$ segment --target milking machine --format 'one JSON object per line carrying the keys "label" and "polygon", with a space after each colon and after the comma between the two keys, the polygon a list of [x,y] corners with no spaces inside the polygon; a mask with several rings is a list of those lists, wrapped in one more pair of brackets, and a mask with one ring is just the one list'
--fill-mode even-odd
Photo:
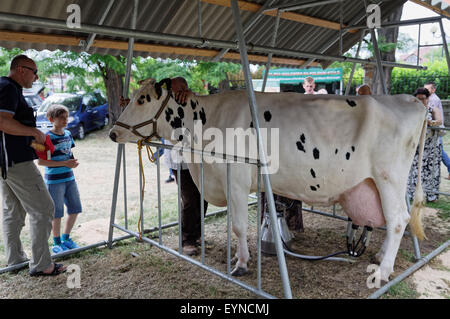
{"label": "milking machine", "polygon": [[[365,252],[370,240],[372,229],[371,227],[365,226],[359,239],[355,242],[355,236],[359,227],[359,226],[352,223],[350,218],[348,222],[346,238],[347,250],[334,253],[324,256],[313,256],[297,254],[292,251],[292,243],[293,237],[289,229],[285,218],[286,214],[287,204],[279,201],[275,201],[277,217],[276,224],[279,230],[285,254],[301,259],[313,261],[322,260],[331,260],[338,261],[355,262],[355,260],[346,258],[334,257],[335,256],[343,254],[347,254],[352,257],[360,257]],[[261,227],[261,252],[265,255],[276,255],[275,241],[273,236],[270,218],[269,214],[264,214],[263,221]]]}

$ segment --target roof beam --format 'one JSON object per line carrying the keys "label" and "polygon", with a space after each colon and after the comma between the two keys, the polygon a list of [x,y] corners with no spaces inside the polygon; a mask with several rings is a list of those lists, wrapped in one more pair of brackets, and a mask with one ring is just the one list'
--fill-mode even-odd
{"label": "roof beam", "polygon": [[[10,31],[4,31],[0,30],[0,41],[5,41],[31,43],[37,43],[55,45],[76,46],[86,38],[81,37],[58,35]],[[207,57],[214,58],[219,52],[218,50],[171,46],[167,45],[159,45],[135,42],[133,50],[141,52],[158,53],[178,55]],[[113,49],[125,51],[128,49],[128,42],[124,41],[110,40],[103,40],[95,39],[91,46],[104,49]],[[299,67],[306,62],[304,59],[284,58],[280,57],[272,57],[273,63],[281,65],[287,65]],[[249,59],[255,63],[266,63],[268,59],[266,55],[249,54]],[[240,60],[240,53],[229,52],[224,55],[224,59]]]}
{"label": "roof beam", "polygon": [[[312,25],[335,30],[340,30],[340,23],[318,18],[313,17],[301,14],[290,12],[282,12],[280,16],[281,19],[295,21],[300,23]],[[240,10],[253,12],[255,13],[259,11],[262,5],[250,2],[239,0],[238,5]],[[231,2],[228,0],[201,0],[203,2],[220,6],[231,7]],[[276,8],[270,11],[266,11],[262,14],[276,17],[277,13],[277,9]]]}
{"label": "roof beam", "polygon": [[[85,33],[96,33],[108,36],[121,37],[128,38],[132,37],[146,41],[162,41],[166,43],[175,43],[179,45],[201,46],[215,48],[215,50],[225,48],[229,48],[232,50],[238,50],[236,42],[211,39],[202,39],[193,37],[170,34],[147,32],[132,29],[128,29],[113,27],[108,27],[89,24],[84,24],[75,30],[76,32]],[[248,45],[248,51],[258,54],[265,55],[271,53],[281,56],[286,56],[299,59],[311,58],[323,60],[375,64],[375,62],[369,59],[357,59],[349,57],[328,55],[305,51],[299,51],[287,49],[274,48],[260,45]],[[68,32],[74,32],[74,30],[67,25],[66,21],[37,17],[6,13],[0,12],[0,22],[12,24],[25,24],[29,26],[40,27],[55,30],[62,30]],[[392,67],[397,67],[419,69],[426,69],[426,67],[403,64],[386,61],[382,61],[382,65]]]}
{"label": "roof beam", "polygon": [[408,0],[410,1],[417,4],[422,6],[433,11],[442,16],[444,16],[448,18],[450,18],[450,14],[449,13],[434,6],[425,2],[418,0]]}

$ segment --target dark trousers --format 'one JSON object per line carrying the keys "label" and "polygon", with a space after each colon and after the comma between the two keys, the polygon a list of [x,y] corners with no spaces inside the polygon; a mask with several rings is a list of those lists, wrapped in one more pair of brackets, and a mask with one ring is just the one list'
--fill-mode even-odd
{"label": "dark trousers", "polygon": [[[201,236],[201,195],[190,174],[189,170],[180,170],[180,181],[178,181],[178,177],[177,170],[173,170],[176,182],[180,183],[181,195],[182,242],[182,246],[189,245],[195,245]],[[204,200],[204,214],[206,214],[208,203]]]}
{"label": "dark trousers", "polygon": [[[286,207],[286,215],[284,216],[289,229],[293,231],[304,231],[302,215],[302,202],[297,200],[293,200],[276,194],[274,194],[275,207],[277,212],[285,210],[282,208]],[[264,215],[269,213],[268,204],[264,191],[261,194],[261,208],[262,206],[261,222],[263,222]]]}

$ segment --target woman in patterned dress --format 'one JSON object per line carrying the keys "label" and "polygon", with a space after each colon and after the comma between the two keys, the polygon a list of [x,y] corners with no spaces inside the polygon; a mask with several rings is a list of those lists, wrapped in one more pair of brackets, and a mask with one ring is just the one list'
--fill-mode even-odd
{"label": "woman in patterned dress", "polygon": [[[439,198],[438,191],[439,193],[440,175],[440,168],[441,150],[439,140],[438,131],[436,130],[427,129],[426,139],[424,145],[422,169],[422,187],[424,191],[426,200],[428,202],[434,202]],[[418,88],[414,94],[415,97],[422,101],[428,111],[427,116],[427,120],[428,126],[440,126],[442,123],[442,117],[438,108],[428,107],[428,99],[430,95],[429,91],[425,88]],[[417,149],[409,175],[407,191],[407,196],[409,200],[413,199],[417,180],[418,170],[418,149]]]}

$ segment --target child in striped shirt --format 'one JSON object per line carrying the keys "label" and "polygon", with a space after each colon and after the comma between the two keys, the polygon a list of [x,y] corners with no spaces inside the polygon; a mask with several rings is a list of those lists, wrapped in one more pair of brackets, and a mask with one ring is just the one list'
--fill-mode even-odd
{"label": "child in striped shirt", "polygon": [[[68,124],[69,110],[63,105],[55,104],[50,106],[47,112],[47,116],[53,127],[48,133],[55,148],[50,160],[38,159],[38,165],[46,166],[44,179],[55,205],[55,213],[52,225],[53,240],[54,244],[51,251],[56,254],[69,249],[79,248],[70,237],[70,233],[75,223],[77,216],[82,210],[80,198],[74,175],[72,169],[78,166],[78,161],[74,158],[71,150],[75,145],[70,131],[64,129]],[[61,220],[64,215],[64,204],[66,205],[68,217],[67,217],[62,237],[60,236],[61,228]]]}

